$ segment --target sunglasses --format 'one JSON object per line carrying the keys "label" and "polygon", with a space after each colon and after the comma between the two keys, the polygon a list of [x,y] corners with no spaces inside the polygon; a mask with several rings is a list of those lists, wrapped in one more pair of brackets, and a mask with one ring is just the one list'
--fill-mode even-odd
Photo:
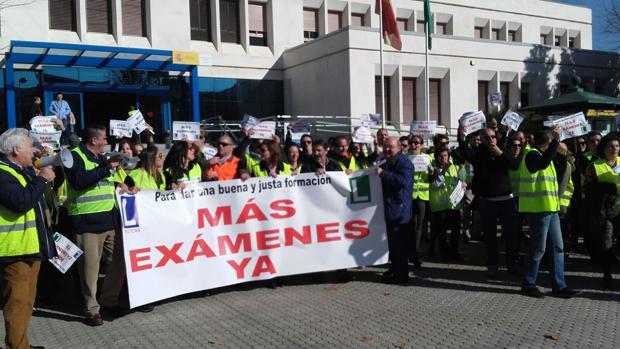
{"label": "sunglasses", "polygon": [[409,144],[405,143],[401,143],[401,147],[409,147]]}
{"label": "sunglasses", "polygon": [[449,141],[444,141],[446,142],[441,142],[441,145],[448,145],[449,143]]}
{"label": "sunglasses", "polygon": [[218,146],[224,147],[232,145],[232,144],[227,143],[223,142],[219,142],[221,143],[218,143]]}
{"label": "sunglasses", "polygon": [[580,145],[586,145],[586,142],[585,141],[576,142]]}
{"label": "sunglasses", "polygon": [[423,143],[416,141],[415,141],[411,143],[414,145],[418,145]]}

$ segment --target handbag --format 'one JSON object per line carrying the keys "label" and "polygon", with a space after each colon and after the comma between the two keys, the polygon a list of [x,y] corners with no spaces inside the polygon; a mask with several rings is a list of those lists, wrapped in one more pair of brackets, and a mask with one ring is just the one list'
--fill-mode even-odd
{"label": "handbag", "polygon": [[69,114],[69,122],[71,126],[72,124],[72,126],[76,124],[76,120],[74,115],[71,111]]}

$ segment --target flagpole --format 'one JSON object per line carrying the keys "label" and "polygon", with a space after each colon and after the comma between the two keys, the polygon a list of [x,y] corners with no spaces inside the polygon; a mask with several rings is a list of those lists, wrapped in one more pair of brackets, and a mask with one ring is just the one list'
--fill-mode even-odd
{"label": "flagpole", "polygon": [[429,77],[429,50],[428,41],[430,33],[429,32],[429,27],[428,23],[425,23],[425,81],[425,109],[426,121],[430,121],[430,98]]}
{"label": "flagpole", "polygon": [[379,5],[380,27],[380,33],[379,37],[380,41],[380,73],[381,95],[381,110],[382,124],[382,128],[386,128],[385,104],[385,95],[384,76],[383,53],[383,11],[382,0],[379,0]]}

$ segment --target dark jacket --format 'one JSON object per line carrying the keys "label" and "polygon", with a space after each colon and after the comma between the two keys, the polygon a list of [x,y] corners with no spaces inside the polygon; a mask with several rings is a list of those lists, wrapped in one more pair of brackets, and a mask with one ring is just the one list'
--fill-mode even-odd
{"label": "dark jacket", "polygon": [[0,205],[13,212],[18,213],[24,213],[34,208],[36,217],[36,221],[39,243],[39,253],[34,255],[0,258],[0,263],[9,263],[17,261],[47,259],[57,256],[52,232],[49,227],[45,213],[46,207],[44,196],[47,186],[43,178],[35,175],[33,168],[23,169],[8,160],[4,155],[0,154],[0,160],[19,173],[23,175],[28,185],[24,188],[17,178],[5,171],[0,171]]}
{"label": "dark jacket", "polygon": [[[73,166],[71,169],[65,168],[68,183],[73,189],[80,190],[85,190],[94,186],[100,181],[109,176],[111,172],[106,165],[106,158],[102,155],[96,155],[91,152],[81,143],[79,147],[89,160],[99,164],[95,169],[88,171],[85,169],[85,165],[81,157],[73,151]],[[119,221],[120,217],[116,208],[107,212],[72,216],[68,216],[69,225],[73,233],[98,233],[114,229],[120,226]]]}
{"label": "dark jacket", "polygon": [[411,205],[412,201],[413,179],[414,170],[413,165],[404,154],[400,153],[398,155],[388,160],[380,166],[383,170],[380,176],[382,184],[386,224],[403,224],[408,223],[411,219],[412,209]]}
{"label": "dark jacket", "polygon": [[465,141],[459,141],[459,145],[458,152],[464,159],[473,165],[474,173],[472,188],[474,195],[484,198],[491,198],[509,195],[513,192],[509,175],[509,170],[517,170],[519,167],[519,158],[514,158],[510,151],[505,151],[498,157],[494,156],[486,146],[482,145],[473,150]]}
{"label": "dark jacket", "polygon": [[[322,167],[316,159],[313,157],[308,161],[302,163],[302,173],[313,173],[318,171]],[[337,162],[332,159],[328,158],[327,162],[325,166],[325,171],[329,172],[334,171],[342,171],[341,167]]]}

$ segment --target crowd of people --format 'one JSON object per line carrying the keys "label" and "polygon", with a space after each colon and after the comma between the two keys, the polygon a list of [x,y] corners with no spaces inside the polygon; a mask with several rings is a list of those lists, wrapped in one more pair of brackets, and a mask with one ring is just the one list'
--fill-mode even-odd
{"label": "crowd of people", "polygon": [[[108,138],[105,126],[90,125],[83,130],[81,139],[69,138],[73,163],[71,168],[33,166],[33,159],[47,155],[46,149],[35,146],[26,129],[9,129],[0,136],[0,265],[2,269],[4,312],[7,348],[28,348],[28,325],[34,304],[41,261],[57,255],[51,232],[58,231],[73,241],[85,253],[76,261],[86,324],[93,326],[103,325],[102,308],[118,315],[127,304],[121,291],[126,281],[119,213],[114,198],[115,189],[132,193],[140,189],[173,190],[200,182],[335,171],[350,173],[370,167],[382,180],[390,264],[382,279],[386,283],[403,284],[409,282],[409,270],[422,268],[424,258],[439,258],[446,261],[460,261],[459,245],[472,239],[484,240],[489,278],[499,277],[502,270],[522,276],[521,294],[533,297],[545,297],[536,285],[540,264],[546,253],[552,265],[552,294],[568,299],[580,293],[568,286],[564,274],[565,245],[575,248],[582,237],[594,263],[602,268],[604,287],[613,288],[612,267],[617,260],[614,248],[620,226],[618,215],[620,211],[620,137],[615,132],[604,136],[596,132],[560,143],[560,129],[544,130],[529,134],[490,127],[468,136],[459,128],[456,146],[451,147],[449,136],[436,134],[428,150],[421,135],[390,137],[386,129],[378,129],[374,144],[357,144],[348,136],[337,136],[323,142],[306,134],[295,144],[288,129],[284,141],[276,136],[269,140],[251,139],[249,129],[238,139],[229,134],[220,134],[216,141],[207,141],[209,135],[202,130],[199,141],[176,141],[166,154],[154,144],[143,145],[130,139],[115,139],[117,152],[106,152]],[[412,158],[429,153],[429,166],[421,170],[414,167]],[[457,203],[449,197],[460,184],[465,192],[464,199]],[[500,261],[498,222],[505,245],[505,262]],[[209,142],[217,148],[217,155],[208,157]],[[153,311],[152,304],[137,309],[144,312]],[[100,273],[106,273],[102,284],[98,284]]]}

